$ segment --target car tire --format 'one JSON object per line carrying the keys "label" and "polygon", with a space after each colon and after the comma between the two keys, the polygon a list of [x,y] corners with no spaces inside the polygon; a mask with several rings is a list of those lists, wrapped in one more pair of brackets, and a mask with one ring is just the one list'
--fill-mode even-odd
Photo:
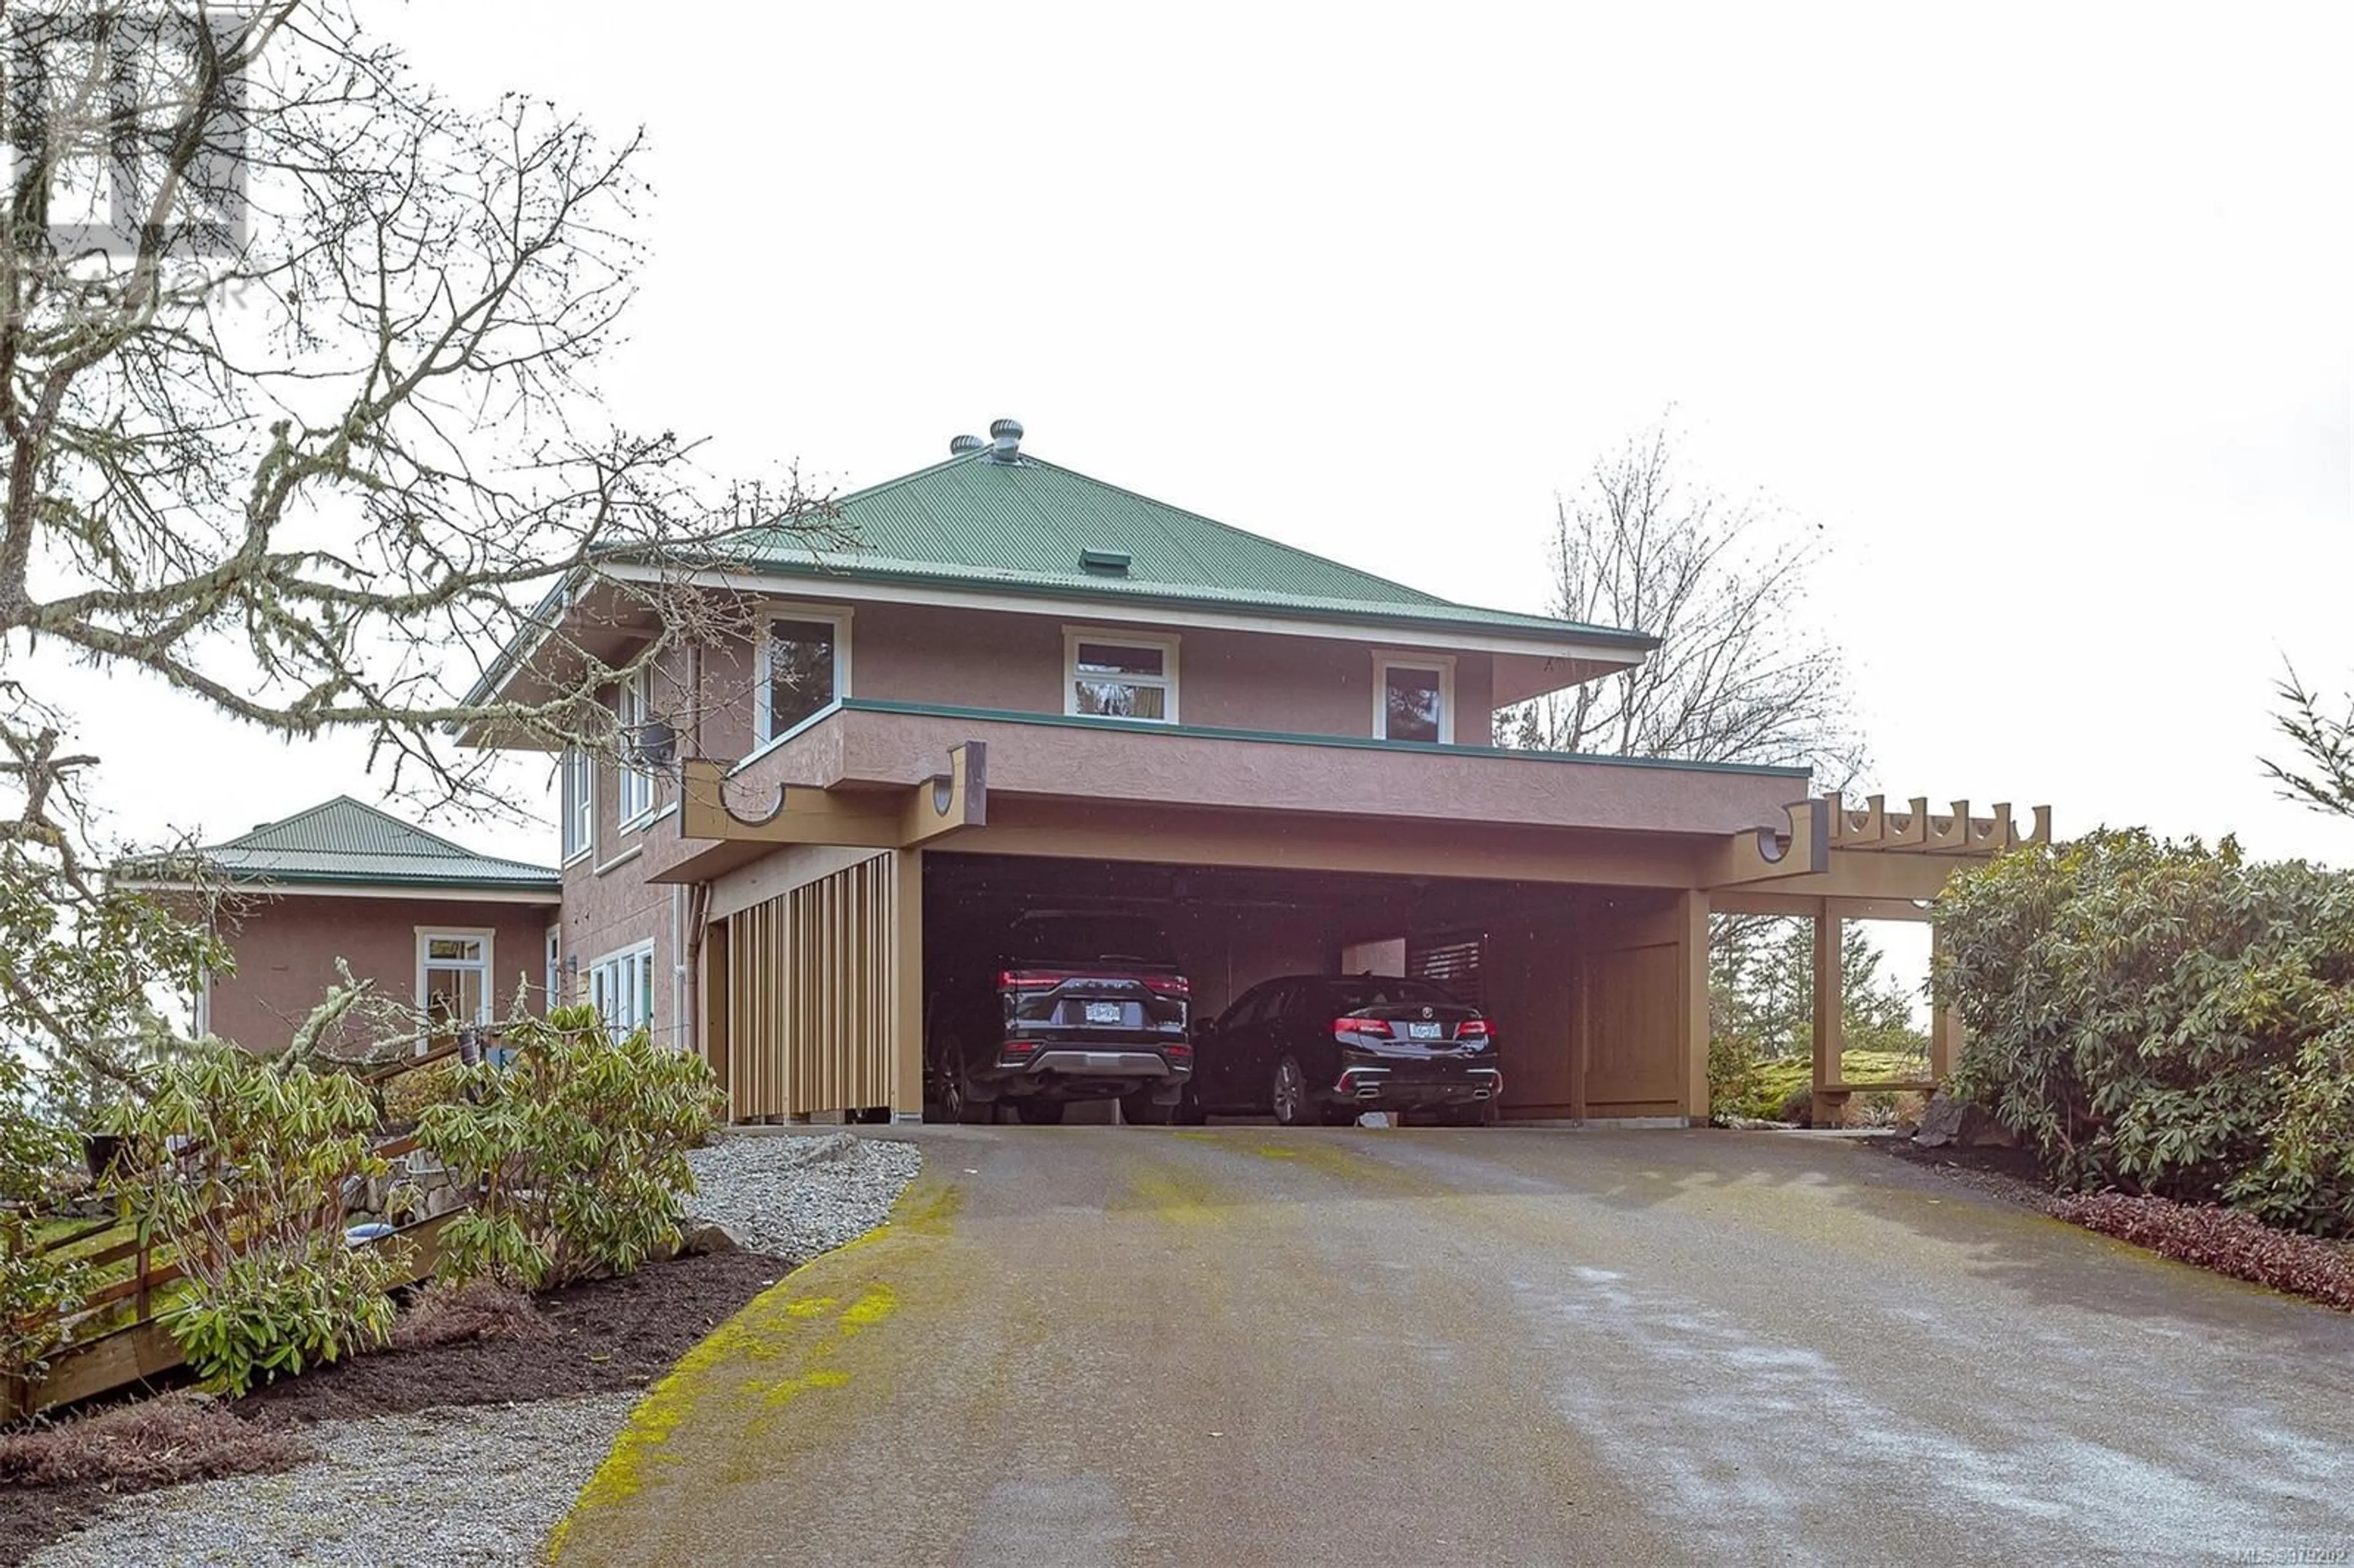
{"label": "car tire", "polygon": [[1140,1089],[1119,1097],[1121,1118],[1125,1124],[1143,1126],[1164,1126],[1171,1123],[1178,1107],[1174,1103],[1156,1103],[1151,1089]]}
{"label": "car tire", "polygon": [[1060,1124],[1065,1120],[1066,1102],[1049,1099],[1030,1099],[1017,1102],[1015,1108],[1019,1121],[1025,1125],[1048,1126]]}
{"label": "car tire", "polygon": [[1170,1121],[1178,1126],[1196,1127],[1204,1125],[1207,1118],[1206,1113],[1195,1097],[1190,1083],[1182,1092],[1178,1104],[1173,1107]]}
{"label": "car tire", "polygon": [[1306,1077],[1296,1057],[1287,1054],[1278,1063],[1270,1087],[1270,1109],[1278,1125],[1291,1127],[1312,1125],[1319,1119],[1310,1101]]}

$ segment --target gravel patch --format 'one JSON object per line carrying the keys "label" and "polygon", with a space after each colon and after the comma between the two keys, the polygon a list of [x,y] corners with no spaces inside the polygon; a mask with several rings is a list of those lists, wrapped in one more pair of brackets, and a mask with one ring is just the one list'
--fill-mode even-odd
{"label": "gravel patch", "polygon": [[462,1568],[535,1563],[542,1544],[604,1456],[638,1396],[602,1394],[503,1406],[472,1406],[314,1424],[303,1435],[323,1457],[283,1472],[185,1486],[109,1503],[96,1522],[31,1556],[32,1568],[108,1568],[166,1561],[178,1564],[322,1564],[343,1568]]}
{"label": "gravel patch", "polygon": [[687,1204],[693,1219],[722,1225],[748,1251],[773,1255],[794,1266],[855,1239],[885,1221],[890,1208],[920,1168],[921,1153],[911,1144],[834,1133],[824,1135],[759,1135],[727,1137],[688,1154],[698,1189]]}

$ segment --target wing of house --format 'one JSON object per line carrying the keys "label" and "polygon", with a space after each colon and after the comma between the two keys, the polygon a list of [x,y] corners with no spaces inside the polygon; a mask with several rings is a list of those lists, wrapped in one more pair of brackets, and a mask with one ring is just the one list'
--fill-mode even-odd
{"label": "wing of house", "polygon": [[[1712,907],[1916,917],[1955,863],[2019,839],[2005,808],[1988,817],[1813,801],[1802,769],[1502,750],[1490,743],[1497,709],[1639,664],[1657,644],[1643,633],[1458,604],[1091,478],[1032,453],[1007,419],[929,467],[843,498],[829,536],[753,533],[688,566],[612,556],[563,585],[475,690],[477,701],[529,704],[566,689],[591,659],[641,670],[604,695],[627,742],[617,756],[564,756],[558,935],[534,960],[559,985],[712,1061],[740,1119],[845,1112],[921,1114],[929,1019],[976,924],[1034,907],[1116,907],[1161,919],[1177,946],[1201,1016],[1270,975],[1385,965],[1475,988],[1497,1024],[1513,1118],[1687,1119],[1706,1116],[1707,922]],[[645,586],[687,575],[707,592],[697,635],[658,640]],[[486,723],[463,736],[484,747],[529,744]]]}

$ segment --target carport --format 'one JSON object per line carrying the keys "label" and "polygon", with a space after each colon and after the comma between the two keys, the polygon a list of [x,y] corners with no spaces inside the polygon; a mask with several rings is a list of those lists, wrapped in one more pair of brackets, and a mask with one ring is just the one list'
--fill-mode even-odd
{"label": "carport", "polygon": [[[1638,887],[1563,886],[1531,881],[966,853],[931,851],[923,861],[927,990],[943,965],[981,963],[990,938],[1017,912],[1046,908],[1117,910],[1151,915],[1167,931],[1192,987],[1195,1018],[1214,1017],[1256,983],[1280,975],[1371,971],[1423,978],[1489,1013],[1498,1031],[1511,1112],[1521,1118],[1682,1117],[1672,1010],[1639,1006],[1641,996],[1676,993],[1675,896]],[[1625,1044],[1598,1062],[1592,1045],[1598,1037]]]}
{"label": "carport", "polygon": [[[1701,1120],[1708,1116],[1708,921],[1713,906],[1809,916],[1833,953],[1841,919],[1923,912],[1956,865],[2049,834],[2046,810],[2023,831],[2008,810],[1850,809],[1836,798],[1803,799],[1804,772],[1445,747],[1414,750],[1361,743],[864,710],[849,705],[804,736],[735,768],[687,761],[676,839],[648,848],[651,876],[691,890],[690,964],[699,1038],[742,1121],[839,1113],[921,1117],[927,968],[942,958],[931,938],[975,908],[1105,904],[1163,913],[1194,983],[1197,1017],[1272,974],[1395,966],[1472,986],[1498,1025],[1508,1120]],[[1817,1044],[1817,1081],[1829,1091],[1880,1086],[1837,1084],[1836,1020]],[[1935,1071],[1948,1059],[1955,1037],[1941,1027]]]}

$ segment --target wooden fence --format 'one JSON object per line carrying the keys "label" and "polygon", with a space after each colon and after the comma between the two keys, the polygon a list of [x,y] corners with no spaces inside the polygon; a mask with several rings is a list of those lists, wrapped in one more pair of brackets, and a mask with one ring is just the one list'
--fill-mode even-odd
{"label": "wooden fence", "polygon": [[[185,1276],[177,1260],[155,1258],[153,1239],[143,1233],[93,1252],[81,1260],[96,1270],[131,1262],[130,1274],[94,1291],[58,1324],[66,1341],[39,1380],[0,1379],[0,1421],[15,1420],[160,1376],[183,1365],[186,1361],[160,1312],[167,1287]],[[401,1246],[407,1255],[397,1283],[415,1283],[430,1277],[440,1259],[440,1232],[462,1206],[395,1230],[391,1235],[367,1245]],[[459,1047],[453,1038],[419,1054],[357,1075],[376,1089],[402,1074],[456,1056]],[[122,1225],[111,1218],[49,1239],[34,1250],[44,1254],[72,1247]],[[404,1134],[376,1141],[371,1153],[388,1161],[418,1148],[413,1135]],[[119,1326],[77,1337],[121,1308],[130,1303],[130,1319]]]}

